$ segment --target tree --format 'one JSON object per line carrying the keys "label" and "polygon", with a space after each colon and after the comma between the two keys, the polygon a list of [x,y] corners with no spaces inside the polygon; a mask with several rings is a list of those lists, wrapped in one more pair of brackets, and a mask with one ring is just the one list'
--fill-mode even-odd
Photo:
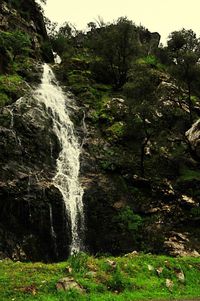
{"label": "tree", "polygon": [[47,19],[48,23],[48,25],[51,30],[50,40],[52,45],[53,50],[59,54],[61,56],[65,56],[63,55],[70,56],[74,53],[75,50],[74,47],[76,45],[75,41],[76,37],[76,34],[78,34],[78,32],[74,26],[67,22],[64,23],[58,30],[58,31],[55,30],[56,26],[56,24],[54,24],[50,23]]}
{"label": "tree", "polygon": [[158,126],[159,116],[156,112],[158,109],[158,98],[156,94],[156,90],[158,85],[160,81],[155,73],[151,70],[150,66],[146,66],[145,64],[135,64],[133,68],[130,73],[128,82],[124,86],[124,92],[127,98],[127,102],[129,109],[128,131],[133,133],[135,142],[140,146],[139,152],[140,160],[140,174],[143,178],[145,175],[145,163],[146,149],[153,135],[155,136],[157,131],[159,128]]}
{"label": "tree", "polygon": [[57,33],[57,28],[58,24],[57,22],[53,22],[48,18],[44,16],[44,19],[45,25],[49,38],[54,37]]}
{"label": "tree", "polygon": [[0,31],[0,38],[2,47],[11,53],[13,57],[13,61],[15,61],[15,60],[18,55],[23,56],[25,56],[29,54],[31,50],[30,47],[31,47],[31,43],[30,38],[28,34],[21,32],[23,31],[15,30],[17,31],[10,32],[6,32]]}
{"label": "tree", "polygon": [[87,26],[91,31],[96,29],[97,28],[97,24],[94,22],[89,22],[87,25]]}
{"label": "tree", "polygon": [[200,69],[199,65],[200,53],[200,40],[196,36],[196,34],[191,30],[187,30],[183,29],[181,30],[172,32],[167,43],[170,56],[172,61],[171,65],[171,69],[172,73],[178,80],[183,87],[187,89],[188,99],[187,98],[188,103],[189,113],[191,124],[193,121],[193,104],[191,96],[195,89],[194,90],[196,80],[200,77]]}
{"label": "tree", "polygon": [[126,81],[129,68],[130,68],[130,64],[134,57],[136,57],[138,53],[138,39],[137,35],[136,26],[130,21],[126,18],[119,18],[116,23],[104,25],[104,23],[101,27],[95,26],[90,21],[89,25],[92,30],[87,34],[86,45],[98,58],[98,64],[101,64],[105,66],[105,72],[110,73],[110,79],[112,84],[118,89],[122,87]]}

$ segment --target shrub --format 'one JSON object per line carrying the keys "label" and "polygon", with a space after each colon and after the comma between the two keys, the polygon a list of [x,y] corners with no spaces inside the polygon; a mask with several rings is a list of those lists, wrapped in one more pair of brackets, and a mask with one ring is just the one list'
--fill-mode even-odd
{"label": "shrub", "polygon": [[88,255],[82,252],[79,253],[76,253],[71,256],[68,261],[70,265],[74,272],[81,273],[85,272],[88,268],[87,269]]}
{"label": "shrub", "polygon": [[116,268],[112,274],[112,276],[110,280],[109,280],[107,284],[109,289],[112,291],[121,292],[128,288],[130,286],[130,282],[126,275],[121,271],[119,267],[116,267]]}
{"label": "shrub", "polygon": [[139,215],[134,213],[129,206],[126,206],[119,211],[118,215],[114,217],[114,221],[118,223],[118,225],[122,231],[122,232],[126,232],[127,230],[134,233],[138,230],[142,223],[142,219]]}

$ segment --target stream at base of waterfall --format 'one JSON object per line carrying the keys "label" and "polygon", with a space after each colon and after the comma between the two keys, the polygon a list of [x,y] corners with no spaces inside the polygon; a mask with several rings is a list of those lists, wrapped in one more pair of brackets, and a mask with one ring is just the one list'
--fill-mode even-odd
{"label": "stream at base of waterfall", "polygon": [[57,166],[56,173],[53,179],[54,184],[62,194],[68,216],[71,226],[71,235],[72,239],[70,247],[70,254],[76,253],[82,251],[84,247],[82,235],[84,231],[84,212],[82,199],[83,195],[83,190],[80,184],[79,178],[80,162],[80,146],[74,130],[74,125],[70,119],[68,110],[66,106],[67,96],[66,96],[57,82],[54,74],[49,65],[45,64],[42,78],[42,82],[36,92],[37,99],[43,104],[44,102],[47,113],[50,114],[53,122],[53,128],[55,133],[59,140],[61,150],[56,162]]}

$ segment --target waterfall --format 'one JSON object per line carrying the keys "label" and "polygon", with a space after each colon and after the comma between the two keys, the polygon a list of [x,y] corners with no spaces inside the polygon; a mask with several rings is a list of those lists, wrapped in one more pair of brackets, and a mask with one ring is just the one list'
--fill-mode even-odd
{"label": "waterfall", "polygon": [[83,194],[83,190],[79,182],[80,156],[80,148],[77,137],[75,136],[73,123],[70,119],[66,105],[67,97],[59,86],[57,82],[54,74],[50,67],[46,64],[44,64],[44,68],[42,82],[36,93],[37,98],[40,102],[44,103],[48,114],[51,114],[54,131],[60,142],[61,150],[57,162],[57,168],[55,176],[53,180],[54,185],[57,187],[62,194],[66,209],[71,225],[71,233],[72,239],[70,249],[71,254],[83,250],[83,242],[81,237],[84,230],[84,216],[82,198]]}
{"label": "waterfall", "polygon": [[57,249],[56,238],[56,234],[54,230],[53,221],[52,207],[50,203],[49,205],[49,213],[50,229],[50,234],[53,242],[54,254],[55,252],[57,258],[58,255]]}
{"label": "waterfall", "polygon": [[56,64],[60,64],[62,61],[60,56],[55,52],[53,52],[54,58],[55,65]]}
{"label": "waterfall", "polygon": [[14,119],[13,108],[9,109],[9,110],[11,117],[10,125],[10,129],[13,129],[14,127]]}

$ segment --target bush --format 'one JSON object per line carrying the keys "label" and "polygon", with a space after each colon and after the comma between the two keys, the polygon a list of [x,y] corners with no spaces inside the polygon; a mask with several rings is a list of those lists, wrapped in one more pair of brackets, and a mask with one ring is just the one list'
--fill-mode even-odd
{"label": "bush", "polygon": [[87,264],[89,256],[86,254],[82,252],[78,253],[76,253],[71,256],[68,261],[70,266],[74,272],[78,273],[82,273],[86,271],[88,268],[87,269]]}
{"label": "bush", "polygon": [[120,227],[123,232],[126,232],[127,230],[134,233],[138,230],[142,223],[142,219],[139,215],[134,213],[128,205],[120,210],[118,214],[115,218],[115,222],[117,222],[119,227]]}
{"label": "bush", "polygon": [[116,267],[115,271],[112,274],[112,278],[108,281],[107,286],[108,284],[108,289],[112,291],[121,292],[128,288],[130,286],[130,282],[126,275],[119,269],[121,268]]}

